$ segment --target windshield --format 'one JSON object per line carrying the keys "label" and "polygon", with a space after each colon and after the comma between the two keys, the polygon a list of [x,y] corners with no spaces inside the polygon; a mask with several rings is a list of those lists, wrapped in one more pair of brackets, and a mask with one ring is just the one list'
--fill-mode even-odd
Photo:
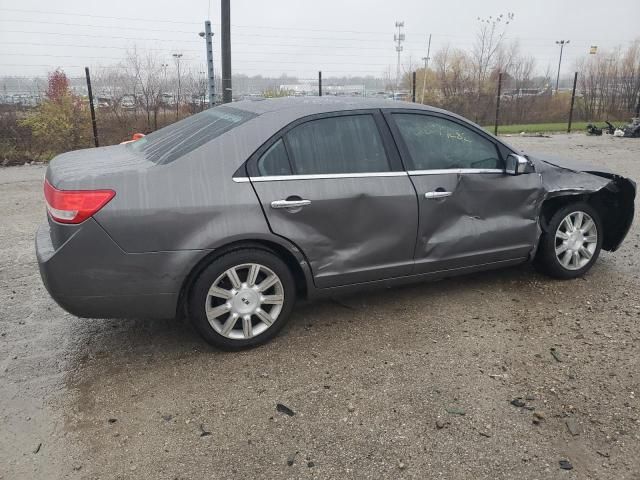
{"label": "windshield", "polygon": [[144,155],[146,159],[158,164],[164,164],[169,163],[201,146],[224,133],[256,116],[256,114],[226,106],[218,106],[188,117],[154,132],[134,142],[127,144],[128,148]]}

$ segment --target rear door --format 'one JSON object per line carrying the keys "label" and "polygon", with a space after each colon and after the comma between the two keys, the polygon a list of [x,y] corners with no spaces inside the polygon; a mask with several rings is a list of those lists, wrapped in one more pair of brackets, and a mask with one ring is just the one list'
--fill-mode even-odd
{"label": "rear door", "polygon": [[490,136],[461,120],[441,114],[410,110],[385,113],[418,196],[419,224],[415,255],[416,273],[426,273],[525,259],[534,245],[538,233],[537,207],[541,186],[540,176],[534,173],[515,176],[505,174],[503,156],[498,143]]}
{"label": "rear door", "polygon": [[387,126],[379,111],[358,110],[313,116],[295,122],[270,140],[247,163],[248,172],[272,231],[297,245],[309,261],[316,286],[322,288],[370,281],[411,274],[418,220],[417,202],[415,190],[402,166]]}

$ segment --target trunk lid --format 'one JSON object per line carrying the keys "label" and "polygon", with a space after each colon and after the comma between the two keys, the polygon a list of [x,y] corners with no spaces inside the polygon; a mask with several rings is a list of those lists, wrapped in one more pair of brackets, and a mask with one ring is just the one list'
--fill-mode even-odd
{"label": "trunk lid", "polygon": [[50,162],[46,174],[46,178],[52,186],[60,190],[81,190],[101,188],[109,188],[114,176],[120,176],[124,174],[140,173],[155,165],[141,155],[137,154],[125,145],[115,145],[111,146],[79,150],[65,153],[57,156]]}

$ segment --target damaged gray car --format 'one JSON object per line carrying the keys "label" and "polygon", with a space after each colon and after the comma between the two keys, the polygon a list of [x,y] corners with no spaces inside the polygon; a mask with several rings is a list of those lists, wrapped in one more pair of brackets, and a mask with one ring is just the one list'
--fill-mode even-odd
{"label": "damaged gray car", "polygon": [[344,100],[325,98],[245,101],[209,109],[128,144],[66,153],[55,158],[48,168],[44,187],[49,220],[37,232],[36,247],[41,276],[52,297],[67,311],[85,318],[165,318],[186,314],[207,341],[225,350],[251,347],[271,339],[284,326],[297,298],[314,298],[377,286],[389,286],[515,265],[529,261],[554,278],[569,279],[582,275],[593,265],[602,249],[616,251],[629,230],[634,213],[635,183],[601,168],[582,167],[555,160],[526,156],[464,119],[450,112],[411,103],[361,99]]}

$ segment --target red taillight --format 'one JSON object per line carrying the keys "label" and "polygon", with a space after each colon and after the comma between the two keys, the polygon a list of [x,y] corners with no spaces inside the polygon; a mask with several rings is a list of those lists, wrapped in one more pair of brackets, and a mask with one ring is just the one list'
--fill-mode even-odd
{"label": "red taillight", "polygon": [[111,190],[81,190],[77,191],[65,190],[59,190],[55,188],[45,179],[44,188],[44,193],[47,205],[47,209],[54,220],[61,223],[74,224],[79,224],[96,213],[115,196],[115,191]]}

